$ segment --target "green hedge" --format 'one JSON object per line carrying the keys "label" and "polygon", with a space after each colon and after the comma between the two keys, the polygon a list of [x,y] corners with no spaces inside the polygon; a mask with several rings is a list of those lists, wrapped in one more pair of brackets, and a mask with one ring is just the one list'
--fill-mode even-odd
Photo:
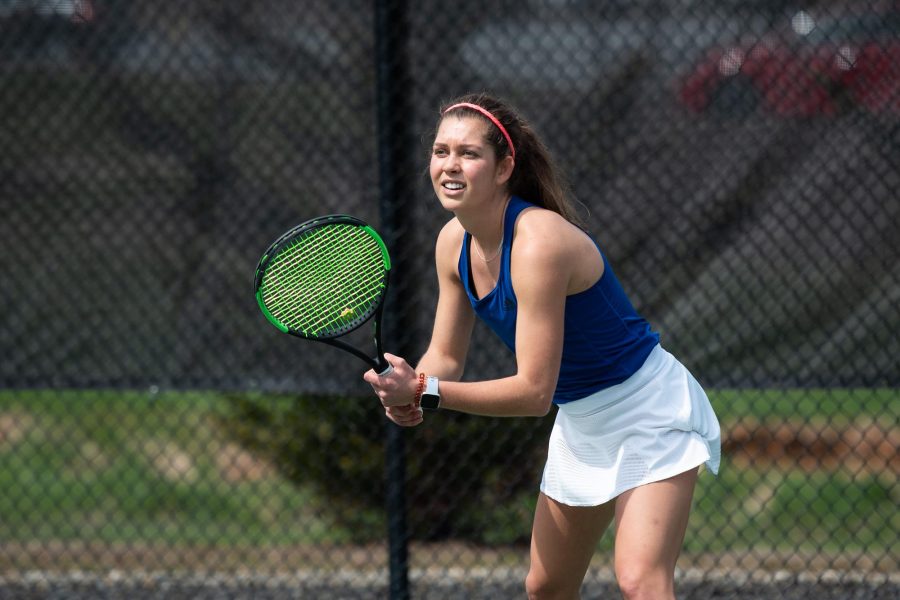
{"label": "green hedge", "polygon": [[[408,522],[413,538],[430,540],[460,537],[481,542],[501,543],[521,541],[529,536],[534,500],[552,419],[490,419],[446,412],[429,416],[424,426],[404,430],[406,451]],[[283,475],[300,486],[309,486],[328,500],[341,527],[353,531],[357,542],[384,538],[384,527],[380,518],[386,507],[384,453],[386,420],[376,402],[344,398],[312,397],[297,398],[256,395],[230,396],[231,413],[219,422],[240,443],[272,461]]]}
{"label": "green hedge", "polygon": [[[4,391],[0,393],[0,538],[10,541],[68,539],[226,544],[334,544],[385,540],[383,415],[373,401],[246,394],[98,391]],[[802,468],[789,462],[747,461],[725,454],[719,477],[701,476],[686,542],[687,552],[756,551],[865,551],[868,556],[884,555],[894,545],[900,526],[898,473],[892,468]],[[406,432],[409,523],[415,539],[458,539],[494,545],[527,542],[551,416],[541,419],[494,419],[442,413]],[[749,390],[711,393],[711,398],[726,431],[736,424],[790,420],[839,427],[875,422],[896,431],[900,422],[900,390],[833,390],[788,392]],[[253,462],[255,471],[236,478],[228,475],[231,457]],[[175,459],[183,454],[190,463],[183,469]]]}

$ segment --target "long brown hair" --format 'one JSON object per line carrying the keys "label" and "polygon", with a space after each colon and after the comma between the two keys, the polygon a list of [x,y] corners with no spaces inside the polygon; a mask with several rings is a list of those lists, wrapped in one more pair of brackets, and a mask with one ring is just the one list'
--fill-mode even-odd
{"label": "long brown hair", "polygon": [[462,103],[476,104],[486,110],[498,120],[506,130],[514,147],[515,165],[508,184],[511,193],[529,202],[555,212],[576,225],[581,225],[581,220],[574,209],[568,189],[549,152],[528,122],[520,116],[516,110],[506,102],[483,93],[464,95],[441,106],[441,121],[448,112],[454,115],[463,114],[481,119],[489,125],[486,141],[493,149],[498,160],[513,153],[503,132],[487,117],[475,109],[463,106],[457,107],[453,106]]}

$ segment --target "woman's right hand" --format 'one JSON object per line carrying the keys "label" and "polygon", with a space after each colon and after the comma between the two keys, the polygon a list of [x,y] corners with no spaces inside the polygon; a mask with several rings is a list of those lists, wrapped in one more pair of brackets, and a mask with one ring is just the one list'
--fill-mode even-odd
{"label": "woman's right hand", "polygon": [[415,397],[418,377],[414,369],[401,357],[386,353],[385,358],[393,368],[383,375],[376,374],[374,370],[367,371],[363,377],[371,386],[384,407],[386,416],[397,425],[410,427],[423,423],[423,410],[410,401]]}

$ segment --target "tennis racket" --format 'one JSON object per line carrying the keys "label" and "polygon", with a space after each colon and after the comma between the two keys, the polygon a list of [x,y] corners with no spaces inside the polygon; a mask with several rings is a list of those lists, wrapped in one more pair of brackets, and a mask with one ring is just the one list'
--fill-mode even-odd
{"label": "tennis racket", "polygon": [[[384,298],[388,288],[391,264],[388,250],[378,233],[363,221],[348,215],[328,215],[304,222],[283,234],[267,249],[260,260],[255,273],[255,293],[258,304],[268,321],[282,332],[310,340],[322,342],[352,353],[383,376],[392,370],[382,353],[381,324]],[[374,316],[375,357],[370,356],[358,348],[339,338],[359,328]]]}

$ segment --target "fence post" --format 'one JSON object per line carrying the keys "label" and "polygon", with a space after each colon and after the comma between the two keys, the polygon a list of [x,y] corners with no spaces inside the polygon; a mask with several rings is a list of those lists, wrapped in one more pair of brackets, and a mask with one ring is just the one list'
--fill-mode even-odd
{"label": "fence post", "polygon": [[[407,108],[405,49],[406,38],[406,0],[375,0],[375,30],[377,129],[380,207],[380,227],[390,248],[397,248],[398,233],[408,229],[411,210],[398,205],[397,198],[412,198],[412,191],[406,176],[412,171],[404,164],[408,159],[407,134],[411,121]],[[408,539],[406,517],[405,478],[405,445],[402,429],[388,421],[385,430],[385,452],[386,504],[389,548],[390,600],[407,600],[409,596],[408,567]],[[385,308],[385,346],[404,356],[409,356],[401,336],[392,335],[391,331],[408,331],[401,322],[403,315],[413,311],[399,309],[397,303],[388,301]],[[392,254],[393,272],[403,275],[405,258],[401,251]],[[392,276],[393,289],[397,290],[403,287],[402,277]]]}

